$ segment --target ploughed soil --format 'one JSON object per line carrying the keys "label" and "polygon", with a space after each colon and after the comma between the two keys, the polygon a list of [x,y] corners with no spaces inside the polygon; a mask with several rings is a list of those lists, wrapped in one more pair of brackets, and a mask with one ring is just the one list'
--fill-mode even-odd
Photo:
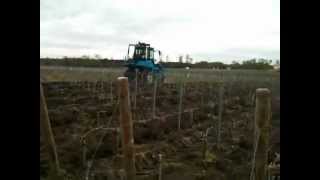
{"label": "ploughed soil", "polygon": [[[224,84],[223,93],[223,107],[221,125],[221,146],[217,149],[219,100],[219,83],[197,83],[188,83],[183,86],[179,84],[159,84],[156,91],[155,116],[153,117],[154,88],[152,85],[139,88],[136,94],[133,87],[131,87],[131,105],[134,124],[135,160],[137,179],[153,180],[158,178],[160,163],[161,164],[163,180],[196,180],[200,179],[221,180],[235,179],[240,180],[249,178],[252,164],[254,137],[254,123],[255,89],[261,87],[269,87],[272,91],[272,112],[269,155],[269,163],[273,160],[275,152],[280,153],[280,95],[276,87],[266,84],[250,84],[236,83]],[[43,84],[50,119],[55,139],[61,167],[65,172],[65,179],[80,179],[101,180],[120,179],[123,174],[123,166],[119,128],[119,111],[116,84],[108,82],[51,82]],[[40,179],[47,179],[49,166],[47,150],[42,135],[40,135]],[[180,97],[182,96],[180,130],[179,132],[178,127]],[[163,155],[161,163],[159,161],[159,154]]]}

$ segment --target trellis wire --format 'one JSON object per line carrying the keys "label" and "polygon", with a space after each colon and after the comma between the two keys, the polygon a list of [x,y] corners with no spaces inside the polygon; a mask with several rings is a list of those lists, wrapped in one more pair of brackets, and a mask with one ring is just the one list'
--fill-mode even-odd
{"label": "trellis wire", "polygon": [[[90,172],[91,169],[96,156],[97,152],[101,146],[104,138],[106,136],[107,132],[106,130],[105,132],[101,137],[99,140],[98,145],[97,145],[93,154],[91,160],[88,161],[87,168],[85,176],[85,180],[89,180]],[[112,118],[116,111],[119,106],[119,99],[118,99],[115,107],[110,119],[109,120],[106,126],[107,127],[109,127],[110,123],[113,118]]]}

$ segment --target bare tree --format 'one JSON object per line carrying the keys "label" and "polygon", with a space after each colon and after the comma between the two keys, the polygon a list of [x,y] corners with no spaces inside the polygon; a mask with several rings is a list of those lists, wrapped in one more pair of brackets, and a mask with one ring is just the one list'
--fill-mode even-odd
{"label": "bare tree", "polygon": [[193,58],[190,58],[189,61],[190,64],[194,63],[193,62]]}
{"label": "bare tree", "polygon": [[83,55],[82,54],[81,59],[90,59],[90,56],[88,55]]}
{"label": "bare tree", "polygon": [[188,53],[185,58],[186,63],[191,63],[189,62],[190,60],[190,55]]}
{"label": "bare tree", "polygon": [[94,57],[96,59],[102,59],[102,58],[99,54],[95,54]]}
{"label": "bare tree", "polygon": [[183,63],[183,56],[181,54],[179,57],[179,63]]}

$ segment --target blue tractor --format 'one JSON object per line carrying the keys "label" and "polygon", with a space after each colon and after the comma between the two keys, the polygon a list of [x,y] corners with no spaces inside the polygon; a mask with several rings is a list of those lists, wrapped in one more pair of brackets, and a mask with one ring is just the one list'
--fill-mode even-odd
{"label": "blue tractor", "polygon": [[[155,62],[156,60],[155,55],[159,54],[159,59],[161,59],[161,51],[155,49],[149,46],[151,45],[149,44],[139,42],[138,44],[129,44],[127,58],[126,66],[127,68],[126,73],[125,71],[124,76],[128,77],[129,82],[131,82],[137,79],[140,83],[144,84],[148,82],[152,82],[155,80],[159,80],[157,81],[163,82],[165,77],[164,74],[164,70],[161,64]],[[133,55],[129,56],[130,52],[130,48],[132,49],[133,46]]]}

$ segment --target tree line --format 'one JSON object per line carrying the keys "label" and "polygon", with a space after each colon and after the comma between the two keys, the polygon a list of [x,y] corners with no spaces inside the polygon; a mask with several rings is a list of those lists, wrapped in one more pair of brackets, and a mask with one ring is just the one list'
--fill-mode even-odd
{"label": "tree line", "polygon": [[[234,61],[230,64],[225,64],[221,62],[214,62],[202,61],[194,63],[186,62],[161,62],[162,66],[166,68],[183,68],[188,67],[192,68],[213,69],[245,69],[264,70],[268,70],[273,69],[272,61],[265,59],[251,59],[240,62]],[[82,58],[71,58],[65,57],[63,58],[40,58],[40,65],[53,66],[79,67],[124,67],[127,62],[124,60],[110,59],[104,58],[106,59],[95,59],[87,57],[86,58],[80,57]],[[278,60],[275,64],[281,64]]]}

